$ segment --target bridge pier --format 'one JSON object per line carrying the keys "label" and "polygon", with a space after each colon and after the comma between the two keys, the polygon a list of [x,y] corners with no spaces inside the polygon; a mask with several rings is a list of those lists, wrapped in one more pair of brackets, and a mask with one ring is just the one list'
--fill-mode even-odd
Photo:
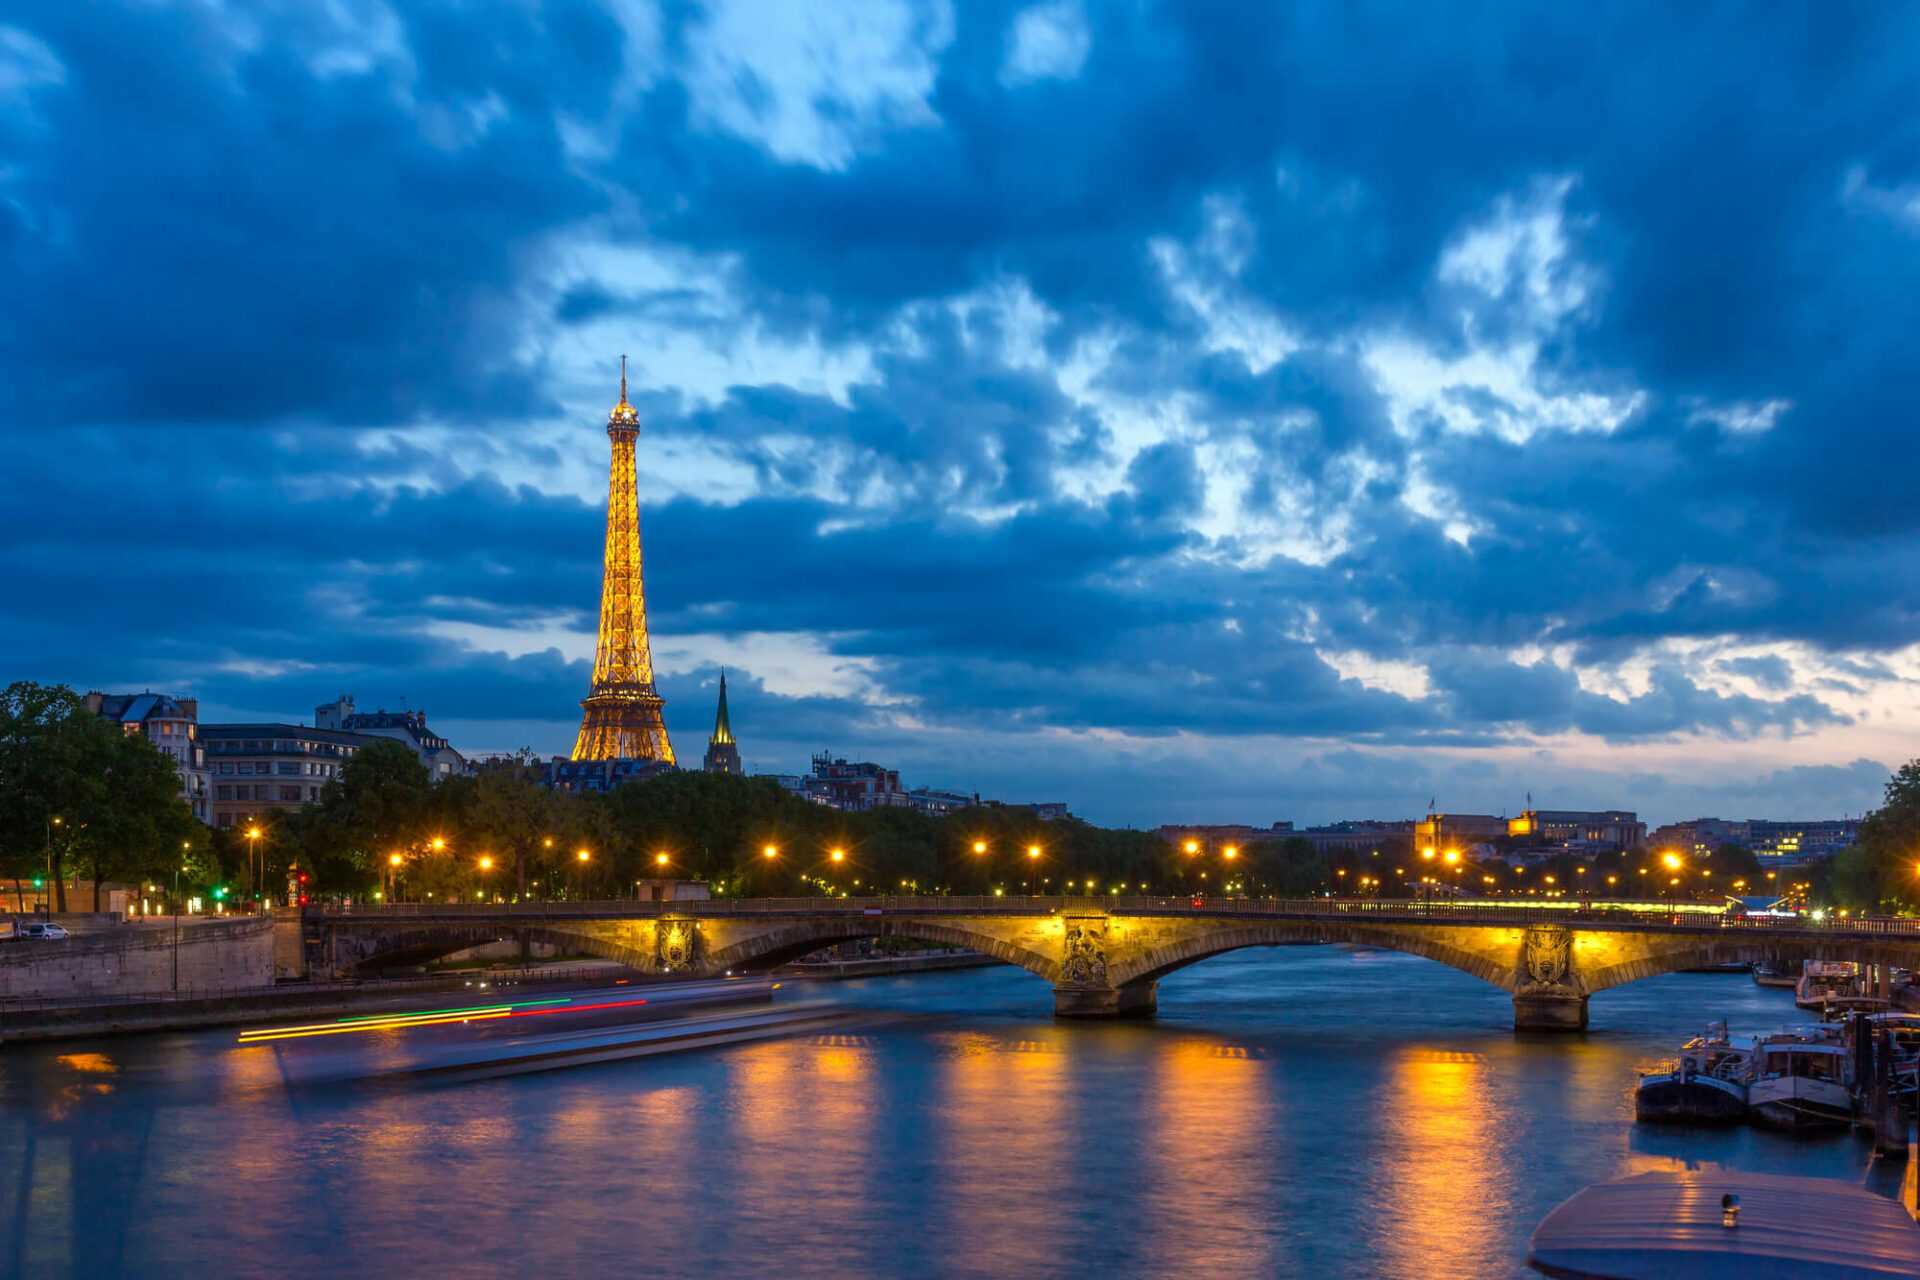
{"label": "bridge pier", "polygon": [[1514,1030],[1519,1031],[1584,1031],[1588,1025],[1588,996],[1583,994],[1552,992],[1516,992],[1512,997],[1514,1012]]}
{"label": "bridge pier", "polygon": [[1058,984],[1054,986],[1055,1016],[1060,1018],[1101,1019],[1132,1017],[1153,1017],[1157,1011],[1157,981],[1143,981],[1116,987],[1092,987]]}

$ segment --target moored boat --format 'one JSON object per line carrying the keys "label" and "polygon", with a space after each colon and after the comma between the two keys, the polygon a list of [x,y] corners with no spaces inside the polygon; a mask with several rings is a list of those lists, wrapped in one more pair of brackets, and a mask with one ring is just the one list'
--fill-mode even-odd
{"label": "moored boat", "polygon": [[1770,964],[1756,964],[1753,969],[1753,981],[1759,986],[1772,988],[1793,989],[1797,984],[1797,979],[1791,974],[1781,972]]}
{"label": "moored boat", "polygon": [[1728,1038],[1724,1024],[1712,1024],[1706,1034],[1685,1044],[1677,1061],[1662,1071],[1642,1075],[1635,1091],[1636,1121],[1646,1123],[1683,1123],[1700,1124],[1733,1123],[1745,1118],[1749,1107],[1745,1079],[1750,1070],[1753,1047],[1751,1038]]}
{"label": "moored boat", "polygon": [[1828,1002],[1836,998],[1861,995],[1856,967],[1852,963],[1815,960],[1806,960],[1802,974],[1795,988],[1795,1002],[1801,1009],[1822,1010]]}
{"label": "moored boat", "polygon": [[1758,1124],[1791,1131],[1847,1127],[1854,1117],[1854,1102],[1848,1082],[1849,1053],[1846,1046],[1829,1037],[1811,1039],[1791,1031],[1760,1038],[1755,1044],[1747,1082],[1748,1115]]}

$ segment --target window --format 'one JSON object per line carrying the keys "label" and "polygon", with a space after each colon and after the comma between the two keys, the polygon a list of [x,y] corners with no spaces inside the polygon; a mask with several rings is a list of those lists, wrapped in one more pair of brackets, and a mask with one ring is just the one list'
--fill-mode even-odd
{"label": "window", "polygon": [[233,815],[226,813],[219,814],[219,826],[224,829],[230,829],[233,825]]}
{"label": "window", "polygon": [[233,795],[234,787],[227,785],[221,785],[216,788],[216,799],[225,801],[233,799]]}
{"label": "window", "polygon": [[278,774],[285,776],[298,776],[302,770],[299,762],[280,762],[278,766]]}
{"label": "window", "polygon": [[280,791],[280,800],[288,802],[299,802],[301,798],[301,788],[297,786],[281,786]]}
{"label": "window", "polygon": [[252,776],[254,772],[254,767],[252,761],[243,761],[238,763],[237,767],[237,771],[240,776]]}
{"label": "window", "polygon": [[228,761],[221,761],[219,764],[219,772],[223,775],[233,775],[235,767],[233,763]]}

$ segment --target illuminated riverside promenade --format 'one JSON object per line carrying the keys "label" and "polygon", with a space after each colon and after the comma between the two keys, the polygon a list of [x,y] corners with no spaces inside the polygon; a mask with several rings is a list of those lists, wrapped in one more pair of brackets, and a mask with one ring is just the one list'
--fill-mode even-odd
{"label": "illuminated riverside promenade", "polygon": [[974,950],[1024,969],[1053,984],[1055,1014],[1072,1018],[1153,1014],[1162,978],[1204,959],[1248,947],[1328,942],[1365,945],[1423,956],[1479,977],[1511,994],[1515,1029],[1581,1029],[1588,1024],[1588,999],[1596,992],[1660,974],[1734,961],[1840,958],[1879,966],[1920,966],[1920,920],[1804,920],[1735,916],[1690,904],[1561,901],[1550,905],[1328,898],[996,897],[769,898],[660,903],[625,901],[491,905],[394,904],[308,911],[303,925],[310,973],[339,976],[382,964],[417,963],[479,944],[518,937],[612,959],[649,974],[699,976],[768,968],[842,941],[888,937]]}

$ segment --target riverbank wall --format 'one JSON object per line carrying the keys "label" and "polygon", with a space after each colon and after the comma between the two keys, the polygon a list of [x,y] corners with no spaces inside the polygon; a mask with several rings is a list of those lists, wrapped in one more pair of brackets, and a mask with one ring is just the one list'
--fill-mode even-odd
{"label": "riverbank wall", "polygon": [[170,924],[127,924],[53,941],[22,939],[0,944],[0,999],[75,999],[153,994],[178,990],[222,990],[271,987],[274,976],[274,921],[265,917],[181,920],[177,930]]}

